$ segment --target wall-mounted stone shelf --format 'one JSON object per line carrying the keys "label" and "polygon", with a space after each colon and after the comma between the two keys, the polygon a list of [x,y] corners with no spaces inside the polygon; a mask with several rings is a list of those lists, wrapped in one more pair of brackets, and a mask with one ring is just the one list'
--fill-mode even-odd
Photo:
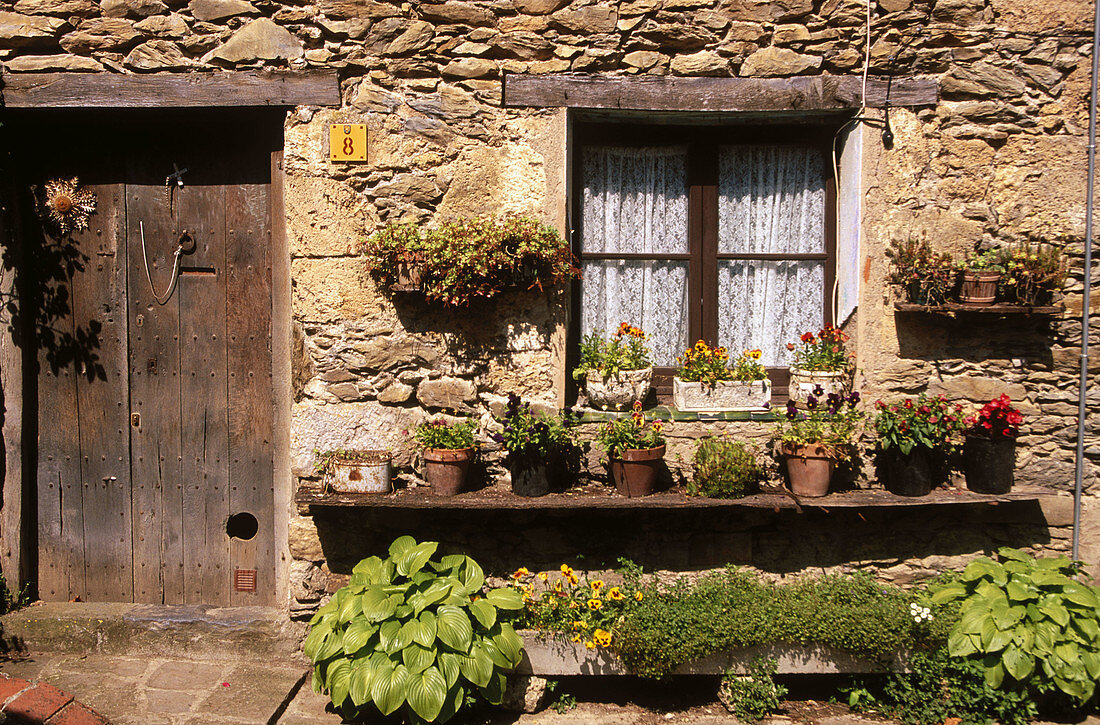
{"label": "wall-mounted stone shelf", "polygon": [[[880,661],[857,656],[844,650],[818,645],[797,645],[775,644],[751,647],[719,653],[682,665],[675,670],[673,674],[713,675],[722,674],[730,669],[745,673],[755,657],[776,658],[779,674],[853,674],[905,669],[905,658],[898,654]],[[527,630],[521,632],[525,648],[523,659],[517,668],[517,673],[549,677],[577,675],[629,675],[630,673],[616,655],[606,650],[587,649],[583,643],[574,643],[539,632]]]}
{"label": "wall-mounted stone shelf", "polygon": [[732,500],[688,496],[678,489],[640,498],[627,498],[614,494],[608,487],[593,485],[573,491],[532,498],[516,496],[506,484],[495,485],[450,497],[435,496],[426,488],[404,489],[388,494],[343,494],[323,491],[318,483],[303,481],[294,497],[300,515],[309,515],[314,508],[502,510],[535,509],[546,511],[593,510],[616,511],[647,510],[762,509],[809,509],[910,508],[967,505],[990,505],[1026,501],[1039,501],[1058,496],[1045,489],[1022,488],[1003,495],[986,495],[953,488],[941,488],[924,497],[901,497],[879,489],[856,490],[831,494],[820,498],[798,499],[783,489]]}
{"label": "wall-mounted stone shelf", "polygon": [[911,303],[894,302],[894,309],[898,312],[910,312],[945,315],[953,315],[957,313],[964,313],[1006,315],[1057,315],[1065,311],[1061,305],[1043,306],[1034,306],[1002,303],[987,305],[976,305],[956,303],[947,303],[939,305],[922,305]]}

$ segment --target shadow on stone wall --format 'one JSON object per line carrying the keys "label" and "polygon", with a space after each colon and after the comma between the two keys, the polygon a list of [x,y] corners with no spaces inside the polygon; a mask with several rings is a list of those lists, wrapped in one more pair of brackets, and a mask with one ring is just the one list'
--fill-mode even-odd
{"label": "shadow on stone wall", "polygon": [[979,363],[992,359],[1024,359],[1030,367],[1037,365],[1050,367],[1053,363],[1051,347],[1058,336],[1055,321],[1043,316],[1032,317],[1017,315],[1005,318],[983,313],[959,313],[956,318],[921,313],[899,312],[894,314],[899,346],[899,357],[924,360],[935,364],[948,359]]}
{"label": "shadow on stone wall", "polygon": [[697,571],[733,564],[754,566],[770,573],[781,574],[849,565],[888,568],[908,561],[914,576],[924,576],[960,564],[952,558],[992,551],[1001,546],[1028,547],[1050,544],[1051,530],[1036,500],[994,504],[965,504],[922,507],[827,509],[805,507],[803,511],[760,509],[631,510],[617,511],[575,509],[568,511],[512,510],[318,510],[314,518],[328,565],[334,574],[349,574],[356,561],[371,555],[384,555],[392,539],[407,533],[420,540],[440,541],[445,552],[472,555],[490,573],[505,576],[518,566],[550,571],[566,563],[583,570],[614,568],[619,557],[630,559],[647,570]]}

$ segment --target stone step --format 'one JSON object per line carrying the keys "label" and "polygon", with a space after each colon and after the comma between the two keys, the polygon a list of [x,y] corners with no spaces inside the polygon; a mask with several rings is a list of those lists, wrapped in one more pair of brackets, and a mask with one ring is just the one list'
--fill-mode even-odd
{"label": "stone step", "polygon": [[197,659],[235,659],[268,662],[306,662],[300,651],[300,642],[306,631],[306,624],[289,621],[285,611],[259,607],[217,607],[202,605],[173,606],[123,603],[39,603],[0,617],[4,649],[85,654],[122,654]]}

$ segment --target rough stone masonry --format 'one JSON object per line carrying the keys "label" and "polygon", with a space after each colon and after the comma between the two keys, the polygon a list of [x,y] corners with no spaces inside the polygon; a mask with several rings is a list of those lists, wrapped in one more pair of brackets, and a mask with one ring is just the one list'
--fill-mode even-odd
{"label": "rough stone masonry", "polygon": [[[402,431],[443,410],[485,418],[512,391],[552,408],[563,403],[568,298],[564,293],[516,292],[507,302],[451,312],[395,301],[376,286],[357,250],[362,238],[387,221],[434,222],[467,215],[527,212],[565,230],[567,112],[501,108],[501,78],[505,73],[775,77],[862,72],[867,14],[871,12],[870,66],[877,71],[936,78],[941,100],[933,106],[892,110],[893,150],[867,143],[860,171],[863,209],[859,307],[847,324],[858,354],[858,383],[868,401],[928,391],[979,404],[1004,391],[1020,403],[1027,418],[1016,479],[1064,493],[1072,489],[1083,281],[1084,191],[1091,5],[1083,0],[809,0],[449,0],[438,2],[222,0],[7,0],[0,3],[0,57],[7,72],[180,73],[264,67],[338,69],[344,101],[338,109],[296,108],[285,123],[286,222],[291,249],[294,342],[292,458],[296,475],[311,476],[314,449],[387,447],[407,473],[415,454]],[[739,523],[648,521],[671,569],[710,565],[723,557],[779,573],[815,568],[867,567],[901,580],[934,572],[1003,542],[1066,549],[1066,498],[1046,512],[1046,526],[963,515],[894,521],[875,515],[877,529],[857,526],[845,537],[825,521],[813,525],[828,534],[791,537],[783,516]],[[975,246],[1042,240],[1064,245],[1074,264],[1064,295],[1064,318],[974,322],[894,314],[883,250],[892,239],[913,235],[956,254]],[[290,515],[292,610],[307,610],[347,572],[348,557],[330,554],[355,535],[358,543],[387,536],[387,524],[362,512],[340,523]],[[551,527],[527,519],[522,532],[493,521],[493,543],[479,547],[502,569],[511,566],[508,551],[567,551],[585,536],[579,521],[559,520]],[[365,122],[370,138],[369,162],[358,166],[333,166],[326,157],[327,129],[331,122]],[[1086,554],[1096,560],[1098,421],[1089,416],[1087,449]],[[706,426],[679,422],[672,428],[673,450],[685,459]],[[914,537],[909,556],[871,542],[885,529]],[[767,431],[731,423],[720,427],[759,441]],[[459,524],[455,537],[482,540],[484,528]],[[1093,294],[1093,341],[1099,343],[1100,294]],[[1090,409],[1100,404],[1100,390],[1091,389]]]}

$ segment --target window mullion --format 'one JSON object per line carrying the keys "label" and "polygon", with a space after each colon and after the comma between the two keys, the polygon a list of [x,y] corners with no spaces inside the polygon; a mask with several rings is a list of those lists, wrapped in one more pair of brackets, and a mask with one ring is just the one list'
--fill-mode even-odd
{"label": "window mullion", "polygon": [[697,337],[704,339],[711,345],[718,345],[718,319],[719,313],[717,256],[718,250],[718,148],[712,143],[696,146],[699,156],[701,189],[700,194],[701,235],[699,249],[699,266],[701,270],[701,328]]}

